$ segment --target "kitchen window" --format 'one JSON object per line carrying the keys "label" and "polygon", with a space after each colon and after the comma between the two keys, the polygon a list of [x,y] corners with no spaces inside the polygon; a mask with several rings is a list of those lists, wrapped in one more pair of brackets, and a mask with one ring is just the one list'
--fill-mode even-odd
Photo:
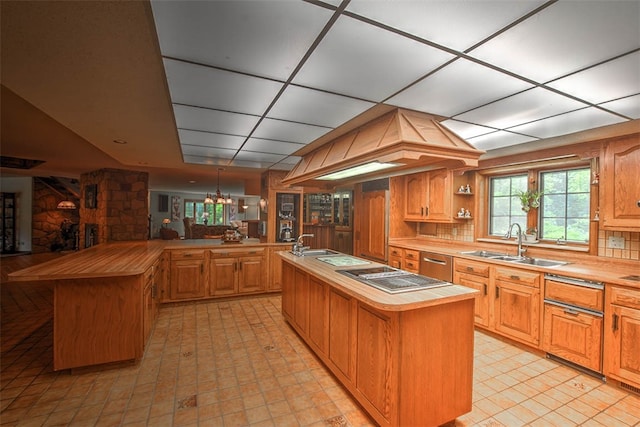
{"label": "kitchen window", "polygon": [[540,187],[542,194],[539,212],[539,224],[540,238],[548,240],[564,240],[577,243],[588,243],[590,223],[589,215],[590,209],[590,177],[591,173],[589,168],[540,172]]}
{"label": "kitchen window", "polygon": [[528,174],[496,177],[490,178],[489,234],[502,237],[508,230],[511,223],[519,223],[522,227],[524,232],[527,225],[527,213],[522,210],[518,195],[519,192],[527,190],[527,186]]}
{"label": "kitchen window", "polygon": [[207,225],[220,225],[224,224],[224,205],[220,204],[205,204],[201,201],[191,200],[185,200],[185,217],[195,218],[195,224],[205,224],[205,218]]}
{"label": "kitchen window", "polygon": [[[588,243],[590,236],[590,211],[591,187],[590,182],[591,172],[590,167],[579,166],[579,167],[548,170],[528,170],[524,173],[489,177],[489,202],[488,235],[503,237],[512,223],[520,224],[523,232],[537,231],[539,240],[580,244]],[[518,194],[528,189],[542,192],[539,207],[524,211]],[[529,185],[537,181],[539,186]]]}

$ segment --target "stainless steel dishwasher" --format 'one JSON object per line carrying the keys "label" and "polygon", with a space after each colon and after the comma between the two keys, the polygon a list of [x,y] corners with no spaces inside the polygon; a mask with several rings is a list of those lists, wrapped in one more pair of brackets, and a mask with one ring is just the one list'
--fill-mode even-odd
{"label": "stainless steel dishwasher", "polygon": [[449,282],[452,282],[453,274],[452,256],[429,252],[423,251],[420,254],[420,261],[419,274],[429,277]]}

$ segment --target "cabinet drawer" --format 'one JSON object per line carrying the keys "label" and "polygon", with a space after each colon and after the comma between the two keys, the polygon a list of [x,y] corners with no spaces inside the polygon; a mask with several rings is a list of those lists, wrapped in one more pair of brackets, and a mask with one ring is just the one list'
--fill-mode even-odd
{"label": "cabinet drawer", "polygon": [[502,268],[496,268],[496,280],[506,281],[534,287],[539,287],[540,283],[540,273],[535,273],[522,270]]}
{"label": "cabinet drawer", "polygon": [[192,259],[204,259],[205,250],[176,250],[171,252],[171,260]]}
{"label": "cabinet drawer", "polygon": [[392,257],[402,257],[403,255],[403,249],[396,247],[391,247],[390,245],[389,250],[389,256]]}
{"label": "cabinet drawer", "polygon": [[415,250],[404,249],[404,259],[408,261],[413,261],[417,263],[419,261],[420,257],[420,252]]}
{"label": "cabinet drawer", "polygon": [[603,311],[603,303],[604,291],[601,289],[588,288],[559,282],[552,280],[545,280],[545,298],[574,305],[585,308],[589,308],[598,311]]}
{"label": "cabinet drawer", "polygon": [[419,271],[419,260],[403,259],[402,268],[404,270],[414,273],[418,273]]}
{"label": "cabinet drawer", "polygon": [[213,258],[239,257],[248,256],[264,256],[265,250],[264,248],[253,248],[249,249],[243,248],[230,248],[226,250],[218,249],[214,250],[210,250],[210,257]]}
{"label": "cabinet drawer", "polygon": [[640,291],[620,287],[612,286],[606,291],[610,293],[610,303],[622,306],[640,310]]}
{"label": "cabinet drawer", "polygon": [[485,277],[489,277],[489,264],[464,260],[456,259],[455,264],[455,270],[461,273],[465,273]]}
{"label": "cabinet drawer", "polygon": [[389,258],[388,265],[391,267],[401,269],[402,267],[402,258],[398,256],[389,256]]}

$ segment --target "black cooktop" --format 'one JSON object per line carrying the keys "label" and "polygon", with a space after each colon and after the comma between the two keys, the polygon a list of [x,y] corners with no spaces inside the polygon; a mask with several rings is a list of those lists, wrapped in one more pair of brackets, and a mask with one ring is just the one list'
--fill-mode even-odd
{"label": "black cooktop", "polygon": [[397,293],[451,285],[451,283],[428,277],[389,267],[382,266],[363,269],[345,270],[337,270],[337,272],[350,277],[363,283],[389,293]]}

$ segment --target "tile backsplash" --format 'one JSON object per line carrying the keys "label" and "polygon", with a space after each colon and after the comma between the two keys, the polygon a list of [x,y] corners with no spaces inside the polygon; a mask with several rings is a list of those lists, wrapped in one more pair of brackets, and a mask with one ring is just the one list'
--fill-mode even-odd
{"label": "tile backsplash", "polygon": [[[618,259],[635,260],[640,260],[640,232],[616,231],[612,231],[600,230],[600,236],[598,240],[598,256]],[[610,236],[621,237],[624,239],[624,249],[613,249],[608,246],[608,241]]]}

